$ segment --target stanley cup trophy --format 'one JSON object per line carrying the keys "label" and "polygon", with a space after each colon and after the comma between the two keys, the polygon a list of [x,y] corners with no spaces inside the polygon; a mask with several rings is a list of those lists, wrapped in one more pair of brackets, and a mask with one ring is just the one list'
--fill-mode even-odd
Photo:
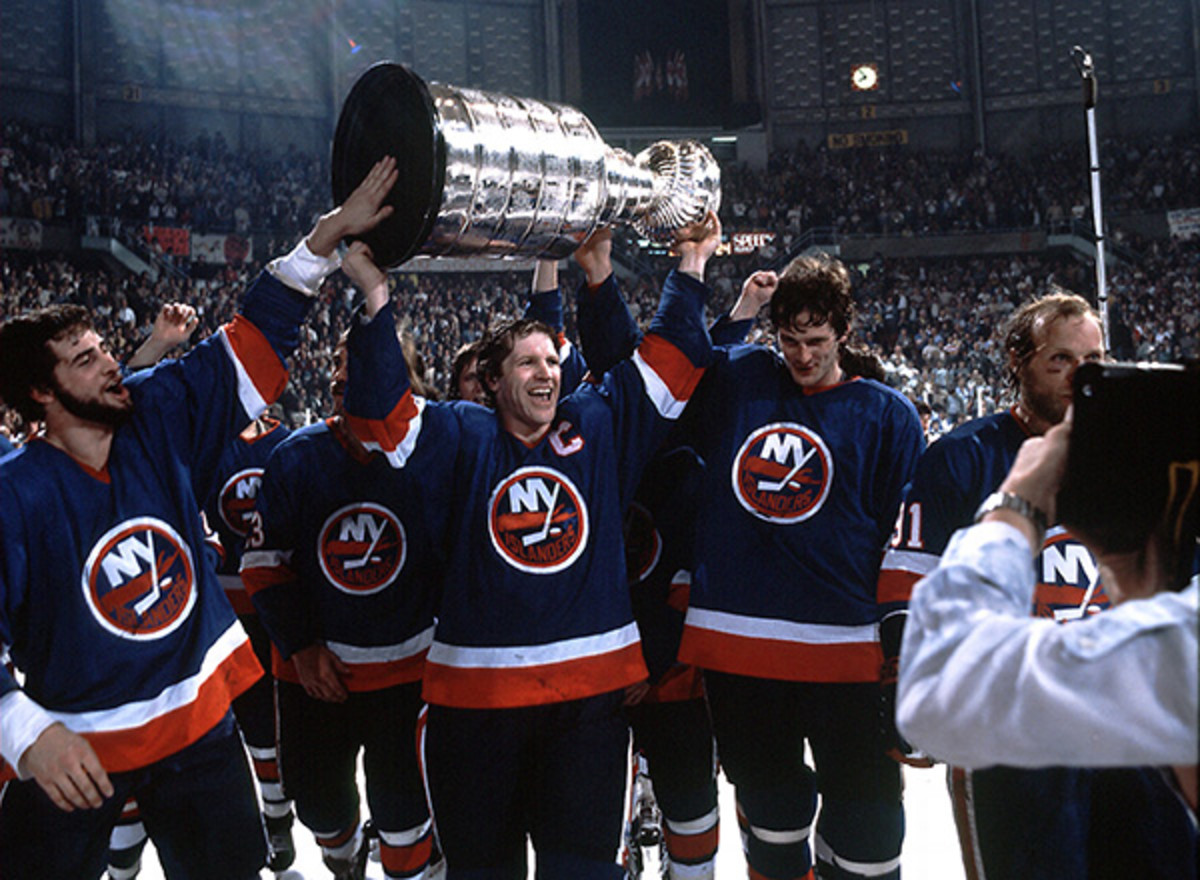
{"label": "stanley cup trophy", "polygon": [[415,255],[565,258],[598,226],[629,222],[645,237],[668,242],[679,228],[701,221],[720,204],[720,170],[707,148],[695,141],[659,141],[635,156],[605,144],[588,118],[570,106],[426,82],[403,65],[381,62],[368,69],[353,86],[341,110],[332,149],[332,186],[335,203],[341,205],[380,157],[395,156],[400,176],[387,201],[396,211],[378,227],[362,236],[380,266],[395,267]]}

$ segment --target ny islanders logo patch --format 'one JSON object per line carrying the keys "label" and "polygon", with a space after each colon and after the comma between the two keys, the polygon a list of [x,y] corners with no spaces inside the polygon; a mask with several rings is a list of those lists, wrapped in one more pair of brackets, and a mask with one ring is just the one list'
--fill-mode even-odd
{"label": "ny islanders logo patch", "polygon": [[152,640],[167,636],[185,621],[195,605],[197,590],[196,573],[190,548],[171,525],[155,517],[142,517],[123,522],[106,532],[94,545],[85,563],[81,583],[84,599],[95,618],[103,628],[119,637],[136,640]]}
{"label": "ny islanders logo patch", "polygon": [[794,524],[808,519],[820,509],[828,496],[832,484],[834,469],[833,460],[822,438],[811,430],[793,423],[775,423],[758,429],[749,436],[734,458],[731,476],[734,494],[745,509],[760,519],[773,523]]}
{"label": "ny islanders logo patch", "polygon": [[331,583],[346,594],[361,596],[377,593],[387,587],[396,579],[406,560],[407,540],[403,525],[394,513],[381,505],[368,502],[357,502],[341,508],[328,517],[318,539],[318,557],[322,571]]}
{"label": "ny islanders logo patch", "polygon": [[1074,620],[1096,613],[1108,607],[1109,601],[1104,591],[1099,566],[1091,552],[1071,534],[1063,530],[1052,529],[1045,538],[1043,548],[1037,563],[1039,574],[1034,593],[1034,615],[1041,617],[1048,617],[1059,621]]}
{"label": "ny islanders logo patch", "polygon": [[229,529],[243,538],[249,533],[249,516],[253,511],[262,480],[263,468],[248,468],[237,472],[228,479],[222,487],[219,496],[218,508],[221,518]]}
{"label": "ny islanders logo patch", "polygon": [[571,565],[584,550],[590,534],[587,509],[577,488],[567,477],[551,468],[532,466],[514,471],[495,488],[489,503],[489,532],[494,547],[504,560],[523,572],[546,574],[560,571]]}

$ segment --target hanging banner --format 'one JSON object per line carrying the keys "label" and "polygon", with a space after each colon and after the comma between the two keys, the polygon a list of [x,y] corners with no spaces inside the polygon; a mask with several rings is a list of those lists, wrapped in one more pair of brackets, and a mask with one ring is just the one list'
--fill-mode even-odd
{"label": "hanging banner", "polygon": [[1188,239],[1200,236],[1200,207],[1168,211],[1167,216],[1171,237],[1178,239]]}
{"label": "hanging banner", "polygon": [[734,232],[729,236],[732,253],[740,255],[750,254],[773,242],[776,236],[774,232],[764,231],[752,231],[748,232]]}
{"label": "hanging banner", "polygon": [[142,228],[142,237],[147,243],[158,246],[164,254],[185,257],[190,255],[190,232],[185,228],[151,225]]}
{"label": "hanging banner", "polygon": [[827,144],[830,149],[840,149],[893,146],[904,145],[908,143],[908,131],[904,129],[893,130],[849,133],[830,133],[827,137]]}
{"label": "hanging banner", "polygon": [[234,234],[196,234],[191,237],[191,246],[192,256],[195,261],[207,264],[239,266],[252,258],[252,242],[249,238]]}

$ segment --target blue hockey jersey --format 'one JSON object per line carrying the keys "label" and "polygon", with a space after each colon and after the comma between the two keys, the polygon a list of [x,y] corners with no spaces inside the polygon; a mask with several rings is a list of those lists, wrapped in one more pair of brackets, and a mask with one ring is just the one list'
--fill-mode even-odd
{"label": "blue hockey jersey", "polygon": [[217,466],[218,486],[205,502],[204,510],[209,524],[217,536],[221,563],[216,568],[227,598],[238,615],[254,613],[254,608],[244,588],[239,573],[245,540],[251,525],[256,500],[266,462],[272,452],[291,432],[275,419],[264,420],[264,431],[248,439],[240,434],[227,446]]}
{"label": "blue hockey jersey", "polygon": [[881,611],[875,597],[880,561],[893,529],[902,493],[925,443],[914,407],[901,394],[875,381],[858,378],[830,387],[805,391],[795,384],[779,354],[757,345],[718,349],[687,419],[694,447],[707,465],[697,528],[697,563],[680,655],[682,661],[729,673],[773,679],[816,682],[877,682],[882,659],[876,627]]}
{"label": "blue hockey jersey", "polygon": [[343,682],[349,691],[375,690],[421,679],[424,656],[432,639],[434,611],[444,561],[437,541],[445,530],[445,507],[438,495],[429,493],[419,476],[423,470],[446,471],[452,462],[452,453],[434,443],[418,443],[410,457],[412,468],[394,472],[381,455],[363,452],[344,437],[338,421],[331,420],[299,429],[278,446],[269,459],[258,496],[255,530],[248,542],[242,565],[242,577],[273,643],[273,671],[278,679],[299,682],[290,655],[319,640],[352,670]]}
{"label": "blue hockey jersey", "polygon": [[[91,471],[52,444],[38,439],[0,463],[0,644],[9,646],[13,662],[24,675],[23,693],[60,723],[87,738],[109,773],[150,765],[197,740],[224,718],[232,700],[262,674],[245,634],[222,594],[205,548],[199,501],[215,489],[218,458],[235,434],[280,394],[288,378],[283,360],[294,348],[309,300],[264,272],[247,292],[239,316],[178,361],[166,361],[127,380],[135,405],[130,420],[115,430],[105,469]],[[13,675],[0,668],[0,698],[18,688]]]}
{"label": "blue hockey jersey", "polygon": [[[920,459],[891,543],[880,571],[879,602],[901,606],[907,602],[917,581],[933,570],[955,530],[971,524],[979,504],[1001,484],[1028,434],[1010,410],[970,421],[937,440]],[[1034,562],[1038,574],[1032,614],[1062,620],[1074,619],[1109,606],[1092,553],[1060,525],[1048,529],[1040,556]]]}
{"label": "blue hockey jersey", "polygon": [[706,287],[685,275],[673,274],[667,281],[658,314],[634,356],[611,370],[600,385],[585,384],[561,401],[550,431],[531,448],[501,428],[495,413],[476,404],[434,404],[412,396],[387,313],[352,334],[346,407],[357,435],[403,468],[419,443],[430,442],[455,453],[449,471],[418,470],[450,512],[447,570],[435,637],[426,661],[424,694],[428,703],[469,708],[502,708],[566,701],[615,690],[647,677],[630,608],[620,523],[643,467],[692,393],[712,348],[701,320]]}

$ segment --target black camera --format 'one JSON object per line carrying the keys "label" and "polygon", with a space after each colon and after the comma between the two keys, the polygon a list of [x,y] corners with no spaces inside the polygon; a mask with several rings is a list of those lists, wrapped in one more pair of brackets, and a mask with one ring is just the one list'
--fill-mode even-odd
{"label": "black camera", "polygon": [[1087,543],[1110,552],[1129,552],[1141,548],[1151,533],[1160,528],[1181,568],[1184,582],[1192,569],[1197,531],[1198,496],[1200,492],[1200,370],[1197,366],[1115,363],[1084,363],[1074,376],[1073,424],[1068,449],[1067,469],[1056,500],[1058,519]]}

